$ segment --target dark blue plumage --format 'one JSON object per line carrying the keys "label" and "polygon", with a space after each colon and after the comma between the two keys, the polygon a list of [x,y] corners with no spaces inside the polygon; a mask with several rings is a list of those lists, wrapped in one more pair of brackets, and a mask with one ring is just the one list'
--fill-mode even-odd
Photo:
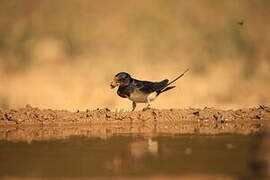
{"label": "dark blue plumage", "polygon": [[176,86],[168,86],[177,80],[185,74],[188,70],[187,68],[187,70],[175,79],[169,83],[169,80],[167,79],[164,80],[159,82],[141,81],[142,80],[133,79],[129,74],[125,72],[121,72],[116,75],[115,75],[114,79],[111,84],[112,89],[113,88],[117,86],[119,86],[117,93],[120,97],[125,98],[129,98],[132,102],[133,100],[133,107],[132,111],[134,111],[136,107],[136,103],[148,103],[147,107],[143,109],[146,109],[150,107],[150,102],[152,101],[158,96],[162,93],[175,87]]}

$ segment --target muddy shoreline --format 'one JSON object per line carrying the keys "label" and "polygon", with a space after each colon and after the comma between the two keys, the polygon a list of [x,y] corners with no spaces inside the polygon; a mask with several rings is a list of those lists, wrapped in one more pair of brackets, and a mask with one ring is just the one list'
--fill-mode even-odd
{"label": "muddy shoreline", "polygon": [[64,110],[40,109],[36,107],[32,107],[26,104],[25,108],[4,110],[0,110],[0,140],[26,140],[26,141],[64,138],[75,135],[106,138],[116,134],[141,134],[153,136],[160,133],[169,135],[184,134],[202,134],[211,135],[229,133],[245,134],[258,133],[269,127],[270,117],[270,107],[262,106],[247,109],[229,110],[219,110],[214,108],[194,109],[196,108],[182,109],[170,109],[166,110],[150,109],[145,111],[127,112],[114,112],[106,108],[104,109],[89,110],[72,112]]}

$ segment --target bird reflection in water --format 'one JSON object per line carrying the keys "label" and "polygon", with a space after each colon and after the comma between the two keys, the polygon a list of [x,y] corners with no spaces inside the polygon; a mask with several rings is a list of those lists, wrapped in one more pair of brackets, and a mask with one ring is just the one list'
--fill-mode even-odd
{"label": "bird reflection in water", "polygon": [[142,163],[145,159],[158,156],[159,152],[159,146],[158,141],[153,140],[150,136],[148,138],[141,140],[135,140],[127,145],[120,156],[117,156],[113,157],[110,167],[115,173],[120,174],[125,166],[131,165],[135,165],[139,163]]}

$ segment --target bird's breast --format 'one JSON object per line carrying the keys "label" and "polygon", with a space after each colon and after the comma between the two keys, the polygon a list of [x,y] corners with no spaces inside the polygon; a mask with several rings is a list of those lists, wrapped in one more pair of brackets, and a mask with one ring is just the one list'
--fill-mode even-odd
{"label": "bird's breast", "polygon": [[147,94],[142,92],[138,90],[134,90],[133,93],[130,94],[129,99],[135,102],[140,103],[145,103],[149,102],[147,100],[147,98],[151,101],[155,100],[156,96],[157,98],[157,94],[158,93],[154,92]]}

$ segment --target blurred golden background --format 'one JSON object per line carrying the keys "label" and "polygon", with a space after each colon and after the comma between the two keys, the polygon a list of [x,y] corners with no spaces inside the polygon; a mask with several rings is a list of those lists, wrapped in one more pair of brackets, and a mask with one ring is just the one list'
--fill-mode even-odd
{"label": "blurred golden background", "polygon": [[[159,81],[166,78],[173,79],[187,68],[191,69],[186,75],[175,83],[176,88],[161,95],[151,106],[158,108],[180,108],[213,106],[219,108],[227,108],[252,107],[261,104],[269,105],[270,95],[270,22],[270,1],[266,0],[189,0],[153,0],[145,1],[141,0],[131,1],[118,0],[110,1],[101,0],[97,1],[93,0],[45,0],[41,1],[31,0],[0,0],[0,108],[16,108],[28,104],[42,108],[50,108],[74,110],[81,110],[107,107],[113,110],[120,109],[131,110],[131,104],[129,100],[118,97],[115,90],[111,90],[109,84],[115,74],[122,71],[128,72],[137,79]],[[142,108],[144,104],[137,107]]]}

